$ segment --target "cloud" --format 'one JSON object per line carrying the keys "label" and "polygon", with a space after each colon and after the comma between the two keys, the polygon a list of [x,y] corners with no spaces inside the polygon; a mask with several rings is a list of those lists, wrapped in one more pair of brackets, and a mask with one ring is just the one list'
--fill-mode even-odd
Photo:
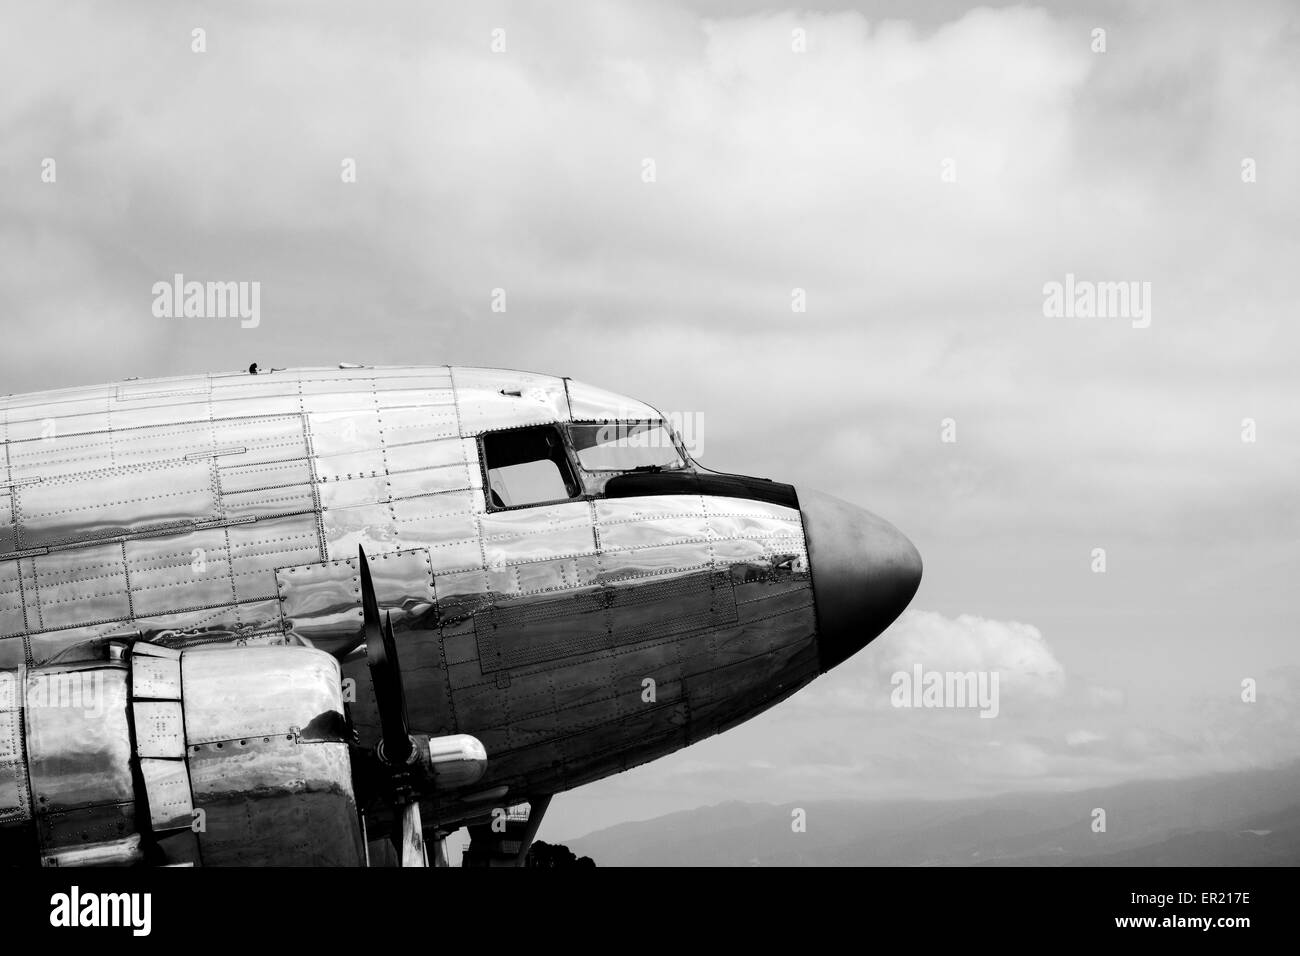
{"label": "cloud", "polygon": [[1066,672],[1037,627],[1019,622],[993,620],[966,614],[950,618],[936,612],[909,610],[880,638],[794,699],[790,706],[826,714],[849,711],[890,709],[894,675],[901,672],[910,676],[919,665],[923,672],[997,674],[1004,702],[1017,698],[1031,702],[1060,697],[1066,686]]}
{"label": "cloud", "polygon": [[952,619],[934,612],[909,611],[892,631],[875,659],[879,669],[908,670],[918,663],[928,670],[999,673],[1004,689],[1050,697],[1058,697],[1064,688],[1065,672],[1037,627],[1015,621],[1005,622],[964,614]]}
{"label": "cloud", "polygon": [[1066,745],[1073,748],[1078,747],[1083,747],[1106,740],[1105,736],[1085,729],[1068,732],[1065,738]]}

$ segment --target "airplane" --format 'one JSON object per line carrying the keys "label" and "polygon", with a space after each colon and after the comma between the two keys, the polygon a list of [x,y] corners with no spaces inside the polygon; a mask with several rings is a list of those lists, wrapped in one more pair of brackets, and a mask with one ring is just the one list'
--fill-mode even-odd
{"label": "airplane", "polygon": [[446,866],[448,835],[468,826],[464,865],[521,865],[552,796],[667,755],[754,717],[846,660],[885,630],[913,599],[923,570],[918,550],[893,525],[854,504],[777,481],[712,471],[695,460],[667,418],[648,404],[566,378],[497,368],[339,365],[125,381],[0,398],[0,864],[28,866]]}

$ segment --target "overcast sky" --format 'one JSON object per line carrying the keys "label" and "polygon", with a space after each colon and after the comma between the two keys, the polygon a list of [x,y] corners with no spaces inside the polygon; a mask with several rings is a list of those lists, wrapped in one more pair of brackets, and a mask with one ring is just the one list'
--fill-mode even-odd
{"label": "overcast sky", "polygon": [[[1104,3],[1091,7],[931,4],[918,21],[910,3],[825,4],[823,9],[740,3],[60,3],[4,3],[0,38],[0,390],[10,392],[186,372],[347,362],[495,365],[566,374],[699,418],[705,464],[821,488],[884,514],[917,542],[927,569],[912,611],[866,651],[768,715],[665,760],[556,799],[542,837],[562,840],[601,825],[729,799],[795,801],[850,795],[924,797],[1067,788],[1270,764],[1299,756],[1300,636],[1297,632],[1300,277],[1300,9],[1294,4]],[[888,675],[919,661],[931,668],[1002,672],[1000,717],[891,708]],[[260,326],[244,330],[237,319],[155,318],[152,285],[178,272],[190,279],[261,282]],[[1150,282],[1149,328],[1124,318],[1045,317],[1045,283],[1079,280]],[[1259,681],[1258,703],[1240,702],[1242,679]],[[1092,572],[1093,548],[1106,549],[1107,573]],[[941,442],[942,420],[954,419],[957,441]],[[56,182],[42,182],[43,160],[55,159]],[[506,290],[506,312],[493,312],[493,289]]]}

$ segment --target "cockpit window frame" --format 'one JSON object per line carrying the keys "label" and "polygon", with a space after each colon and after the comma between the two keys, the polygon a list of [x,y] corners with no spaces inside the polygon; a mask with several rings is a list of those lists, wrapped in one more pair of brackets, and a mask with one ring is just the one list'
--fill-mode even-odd
{"label": "cockpit window frame", "polygon": [[[567,422],[535,422],[527,424],[487,430],[478,434],[476,438],[484,502],[488,513],[495,513],[550,506],[588,500],[593,497],[587,493],[566,428]],[[567,486],[573,488],[575,493],[565,497],[519,504],[501,505],[494,504],[486,442],[491,436],[550,427],[558,435],[567,473],[560,476]]]}
{"label": "cockpit window frame", "polygon": [[[586,419],[566,421],[536,422],[486,430],[475,436],[486,513],[497,513],[539,507],[546,507],[578,501],[597,501],[605,498],[604,486],[610,479],[623,475],[653,473],[658,470],[666,474],[695,473],[695,462],[677,433],[665,418],[632,420]],[[551,428],[559,434],[567,468],[567,474],[560,477],[571,479],[577,493],[572,496],[514,505],[498,505],[493,503],[486,440],[495,435],[538,428]],[[624,469],[588,469],[583,466],[573,443],[570,427],[574,425],[642,425],[658,425],[666,430],[681,461],[680,465],[640,471]]]}
{"label": "cockpit window frame", "polygon": [[615,468],[590,468],[583,464],[580,454],[574,445],[571,430],[573,426],[633,426],[638,425],[657,426],[666,432],[679,458],[678,464],[666,466],[644,467],[642,471],[659,470],[673,472],[690,469],[692,461],[681,440],[667,420],[663,419],[608,420],[603,419],[582,419],[564,423],[563,431],[566,443],[572,455],[574,465],[583,473],[595,476],[606,476],[635,473],[639,469]]}

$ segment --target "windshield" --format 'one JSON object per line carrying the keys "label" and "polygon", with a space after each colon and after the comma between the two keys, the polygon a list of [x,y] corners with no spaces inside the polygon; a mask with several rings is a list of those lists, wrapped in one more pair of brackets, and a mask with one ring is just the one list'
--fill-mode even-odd
{"label": "windshield", "polygon": [[581,466],[588,471],[632,471],[637,469],[678,468],[684,466],[684,462],[669,430],[659,423],[576,423],[569,426],[571,440]]}

